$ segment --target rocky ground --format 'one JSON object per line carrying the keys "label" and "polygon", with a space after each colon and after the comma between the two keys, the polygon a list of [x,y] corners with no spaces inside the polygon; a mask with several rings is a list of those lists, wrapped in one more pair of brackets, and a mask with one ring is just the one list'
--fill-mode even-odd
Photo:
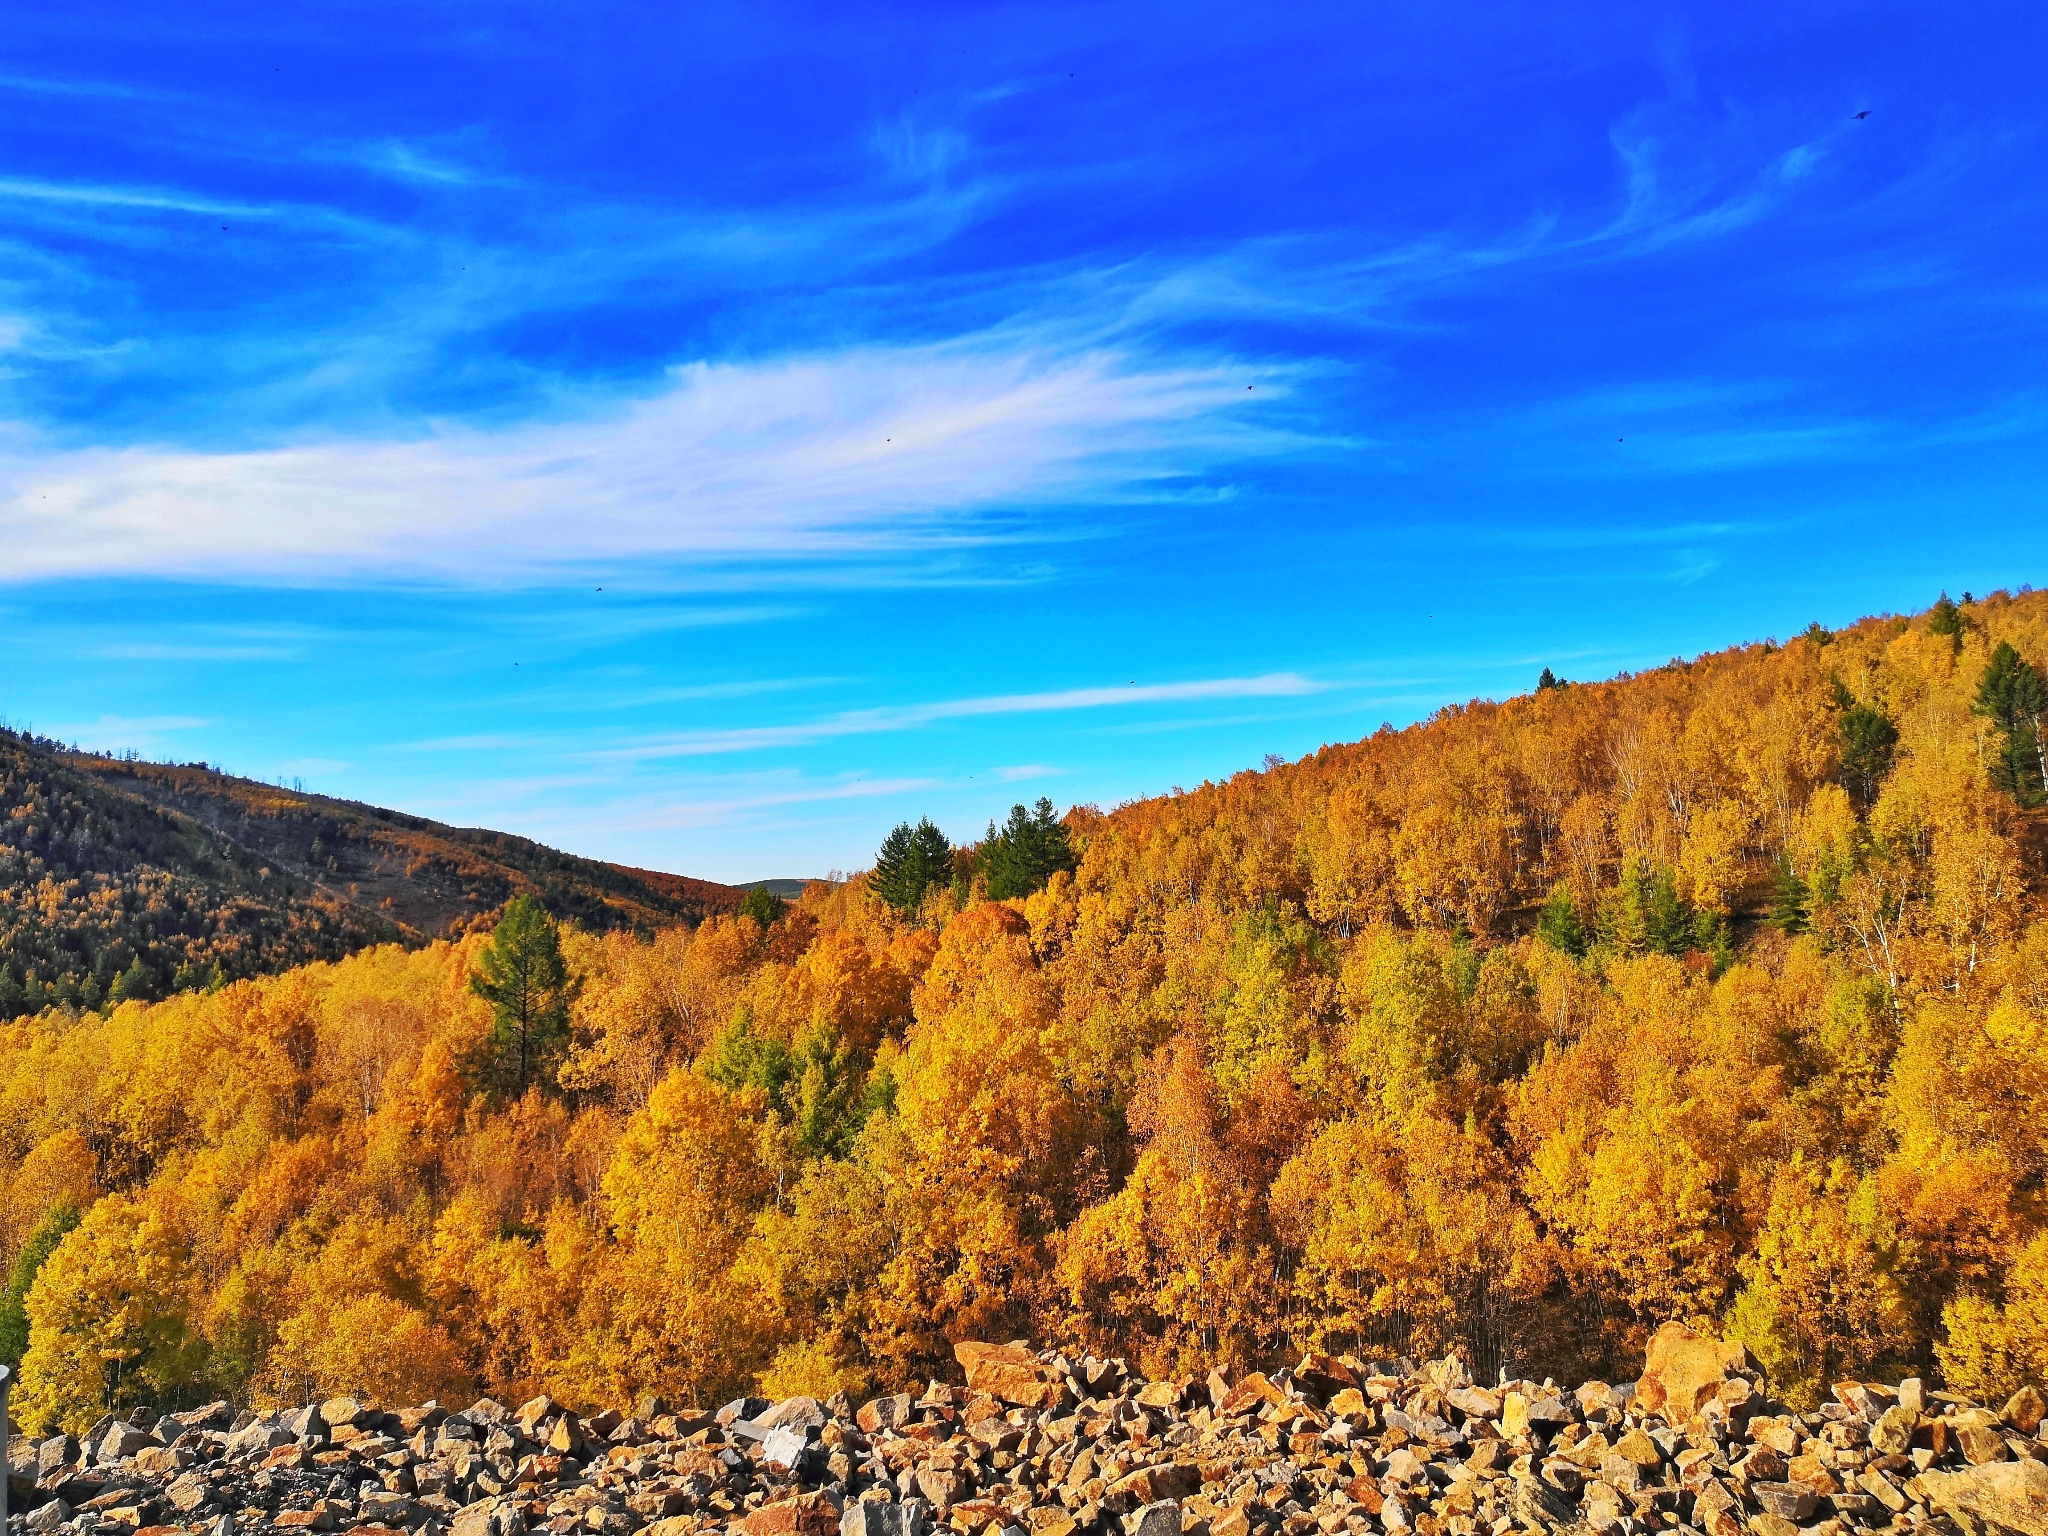
{"label": "rocky ground", "polygon": [[659,1402],[580,1419],[543,1397],[515,1409],[492,1402],[386,1410],[346,1398],[270,1416],[217,1405],[160,1417],[144,1410],[104,1420],[82,1439],[11,1440],[11,1536],[355,1531],[362,1536],[517,1536],[538,1531],[593,1536],[919,1536],[945,1527],[964,1536],[1477,1536],[1675,1533],[1840,1536],[1864,1528],[2048,1536],[2048,1458],[2041,1397],[2029,1388],[1996,1411],[1905,1383],[1842,1383],[1818,1411],[1800,1414],[1767,1399],[1737,1349],[1668,1326],[1655,1340],[1638,1383],[1474,1385],[1456,1359],[1423,1367],[1311,1355],[1290,1371],[1188,1382],[1141,1380],[1117,1362],[972,1343],[957,1347],[965,1382],[867,1402],[745,1399],[709,1412]]}

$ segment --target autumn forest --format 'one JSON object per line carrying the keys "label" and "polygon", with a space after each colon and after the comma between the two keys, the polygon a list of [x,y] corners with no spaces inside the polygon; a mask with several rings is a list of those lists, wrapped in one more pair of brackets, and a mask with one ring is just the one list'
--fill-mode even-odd
{"label": "autumn forest", "polygon": [[2048,1376],[2048,595],[2021,591],[1730,650],[1603,682],[1561,681],[1114,811],[1020,807],[966,848],[926,824],[897,828],[865,875],[676,922],[598,925],[534,887],[452,938],[411,933],[291,968],[66,993],[0,1027],[0,1357],[21,1362],[16,1419],[80,1429],[113,1403],[549,1395],[570,1406],[872,1391],[948,1370],[953,1340],[1026,1338],[1118,1353],[1151,1374],[1243,1367],[1309,1348],[1419,1357],[1461,1351],[1479,1376],[1630,1379],[1651,1329],[1677,1318],[1742,1341],[1786,1400],[1810,1404],[1842,1376],[1922,1374],[1983,1399]]}

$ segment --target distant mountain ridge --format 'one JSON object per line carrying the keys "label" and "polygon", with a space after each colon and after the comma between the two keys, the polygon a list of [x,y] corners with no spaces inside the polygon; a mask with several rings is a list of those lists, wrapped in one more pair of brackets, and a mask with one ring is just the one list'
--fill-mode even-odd
{"label": "distant mountain ridge", "polygon": [[744,883],[740,888],[744,891],[765,890],[783,900],[793,901],[802,897],[807,887],[814,882],[805,878],[769,878]]}
{"label": "distant mountain ridge", "polygon": [[738,905],[745,888],[576,857],[503,832],[446,826],[426,818],[231,776],[204,766],[156,764],[74,751],[53,741],[0,729],[0,1019],[62,1001],[89,1007],[127,995],[148,996],[339,956],[378,942],[418,942],[465,932],[521,892],[536,895],[554,914],[600,930],[690,923]]}

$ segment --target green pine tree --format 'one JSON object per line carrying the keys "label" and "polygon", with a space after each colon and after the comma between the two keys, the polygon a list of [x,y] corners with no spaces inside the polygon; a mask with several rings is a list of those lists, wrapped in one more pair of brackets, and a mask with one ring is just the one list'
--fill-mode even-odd
{"label": "green pine tree", "polygon": [[1991,654],[1974,702],[1975,712],[1991,721],[2002,735],[2001,748],[1991,767],[1993,784],[2027,805],[2039,804],[2048,785],[2048,740],[2043,733],[2043,719],[2048,713],[2048,686],[2039,670],[2026,661],[2010,643],[2001,641]]}
{"label": "green pine tree", "polygon": [[569,1036],[569,1011],[579,985],[568,973],[556,925],[536,899],[522,894],[508,904],[469,982],[473,991],[493,1006],[493,1025],[486,1042],[488,1075],[500,1086],[509,1085],[514,1095],[523,1094],[529,1083],[544,1082]]}
{"label": "green pine tree", "polygon": [[1632,857],[1626,861],[1617,885],[1602,897],[1598,917],[1599,941],[1610,950],[1625,954],[1660,953],[1680,958],[1696,950],[1712,958],[1717,969],[1727,964],[1732,952],[1726,921],[1712,912],[1699,910],[1679,895],[1671,867]]}
{"label": "green pine tree", "polygon": [[1065,828],[1054,816],[1050,799],[1040,798],[1033,813],[1016,804],[1000,832],[992,821],[978,855],[990,898],[1000,900],[1024,896],[1042,887],[1056,870],[1073,870],[1078,864]]}
{"label": "green pine tree", "polygon": [[1694,915],[1689,905],[1678,894],[1672,871],[1668,866],[1657,865],[1650,871],[1643,902],[1644,927],[1650,948],[1660,953],[1676,956],[1682,955],[1694,947]]}
{"label": "green pine tree", "polygon": [[1584,956],[1587,945],[1587,937],[1565,882],[1561,881],[1554,885],[1538,916],[1535,931],[1537,938],[1551,947],[1574,957]]}
{"label": "green pine tree", "polygon": [[52,1207],[30,1234],[18,1254],[4,1292],[0,1292],[0,1363],[17,1369],[28,1347],[30,1328],[25,1309],[25,1300],[42,1266],[68,1233],[79,1225],[80,1213],[67,1202]]}
{"label": "green pine tree", "polygon": [[886,1071],[870,1070],[867,1056],[844,1044],[830,1021],[815,1020],[803,1027],[790,1047],[759,1031],[751,1011],[743,1005],[700,1058],[699,1071],[730,1094],[749,1087],[762,1089],[772,1116],[790,1126],[799,1152],[812,1157],[846,1157],[870,1116],[893,1105],[894,1080]]}
{"label": "green pine tree", "polygon": [[1852,704],[1836,723],[1843,775],[1849,788],[1867,805],[1875,800],[1879,787],[1892,767],[1898,736],[1896,725],[1880,711],[1866,704]]}
{"label": "green pine tree", "polygon": [[1772,903],[1768,916],[1773,925],[1790,936],[1805,932],[1809,924],[1811,895],[1807,885],[1788,860],[1779,863],[1774,886]]}
{"label": "green pine tree", "polygon": [[953,849],[944,835],[927,817],[914,826],[903,822],[891,831],[882,844],[869,879],[869,888],[896,910],[908,914],[917,911],[931,886],[948,884],[953,878]]}
{"label": "green pine tree", "polygon": [[788,1049],[780,1042],[758,1030],[752,1010],[743,1003],[726,1026],[718,1032],[700,1060],[699,1071],[730,1093],[749,1086],[763,1089],[771,1105],[781,1108],[793,1067]]}
{"label": "green pine tree", "polygon": [[1961,608],[1949,598],[1944,590],[1929,613],[1928,628],[1930,633],[1949,638],[1955,651],[1959,653],[1967,622]]}
{"label": "green pine tree", "polygon": [[765,886],[756,886],[750,889],[737,908],[736,915],[753,918],[764,930],[779,920],[787,912],[788,903]]}
{"label": "green pine tree", "polygon": [[144,1001],[154,1000],[156,988],[154,976],[138,954],[123,972],[115,978],[109,992],[109,999],[116,1003],[132,999]]}

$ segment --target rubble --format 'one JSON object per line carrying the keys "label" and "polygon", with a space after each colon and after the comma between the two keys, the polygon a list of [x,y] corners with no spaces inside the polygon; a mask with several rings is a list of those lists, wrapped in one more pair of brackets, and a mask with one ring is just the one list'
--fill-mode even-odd
{"label": "rubble", "polygon": [[543,1396],[514,1409],[487,1399],[453,1412],[433,1403],[394,1411],[346,1398],[263,1416],[220,1403],[160,1417],[143,1408],[79,1435],[9,1443],[14,1536],[219,1536],[346,1532],[364,1536],[1204,1536],[1641,1536],[1845,1536],[1862,1530],[2048,1536],[2048,1459],[2039,1394],[2028,1388],[1997,1411],[1906,1383],[1841,1382],[1818,1411],[1799,1413],[1771,1400],[1739,1348],[1668,1327],[1655,1337],[1641,1383],[1474,1382],[1455,1357],[1424,1366],[1312,1354],[1290,1369],[1194,1381],[1143,1381],[1119,1361],[974,1342],[956,1347],[964,1383],[852,1402],[742,1399],[714,1410],[660,1402],[580,1418]]}

